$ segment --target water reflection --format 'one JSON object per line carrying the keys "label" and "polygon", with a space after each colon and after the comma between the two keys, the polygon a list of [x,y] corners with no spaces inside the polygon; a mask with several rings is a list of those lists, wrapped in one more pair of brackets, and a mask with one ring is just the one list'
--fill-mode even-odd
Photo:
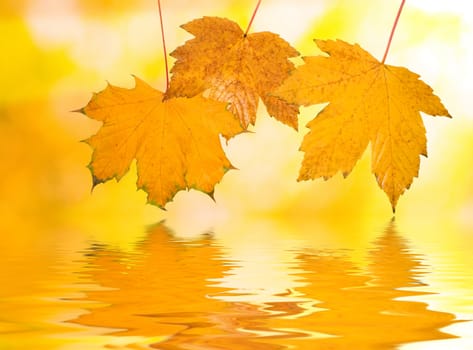
{"label": "water reflection", "polygon": [[[405,343],[449,338],[453,336],[441,332],[440,329],[449,325],[454,321],[454,316],[448,313],[429,310],[426,303],[399,298],[419,296],[425,293],[411,291],[404,289],[421,284],[420,278],[426,273],[422,265],[420,257],[410,252],[406,241],[397,232],[394,223],[390,223],[383,234],[373,244],[374,248],[368,253],[369,264],[365,272],[350,261],[349,251],[319,251],[300,254],[301,267],[308,273],[304,275],[308,284],[299,290],[306,295],[320,302],[314,305],[324,310],[319,310],[292,321],[290,327],[295,329],[304,330],[306,334],[325,334],[325,336],[295,339],[288,339],[286,344],[294,345],[299,349],[310,349],[315,347],[322,349],[393,349]],[[269,326],[274,327],[284,327],[285,321],[277,319]]]}
{"label": "water reflection", "polygon": [[[302,283],[266,300],[255,298],[254,291],[245,294],[244,289],[231,288],[224,282],[231,277],[234,282],[239,266],[244,262],[232,260],[212,237],[207,236],[195,241],[180,241],[174,238],[163,225],[157,225],[137,248],[135,253],[124,253],[105,246],[95,246],[89,249],[87,278],[106,288],[87,292],[86,300],[99,303],[85,314],[71,321],[82,325],[105,328],[104,334],[127,338],[126,345],[133,346],[144,345],[161,349],[281,349],[285,348],[308,349],[394,349],[400,344],[453,337],[440,330],[454,322],[453,314],[431,310],[426,303],[412,300],[426,294],[408,289],[422,284],[421,279],[426,272],[420,257],[409,250],[408,243],[397,231],[394,223],[390,223],[381,236],[373,242],[373,248],[367,254],[368,265],[363,268],[352,261],[349,250],[295,250],[291,253],[298,266],[287,269],[288,281],[296,279]],[[277,268],[267,265],[267,270]]]}
{"label": "water reflection", "polygon": [[91,309],[90,312],[72,321],[86,326],[113,328],[107,332],[117,336],[127,337],[132,342],[147,343],[151,346],[161,349],[183,349],[191,346],[204,349],[219,349],[229,346],[233,348],[272,349],[277,347],[253,344],[242,328],[258,327],[257,322],[253,325],[253,320],[263,319],[266,315],[257,306],[249,304],[223,302],[213,297],[227,290],[215,285],[216,280],[223,278],[232,263],[222,258],[221,248],[208,236],[196,241],[179,241],[173,238],[167,229],[162,225],[157,225],[144,242],[140,243],[134,255],[112,250],[104,246],[96,246],[88,252],[90,270],[86,276],[107,289],[86,293],[88,299],[108,306]]}

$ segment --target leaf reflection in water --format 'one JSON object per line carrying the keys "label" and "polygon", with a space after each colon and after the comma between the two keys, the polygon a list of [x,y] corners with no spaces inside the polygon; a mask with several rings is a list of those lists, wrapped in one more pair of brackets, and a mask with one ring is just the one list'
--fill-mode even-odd
{"label": "leaf reflection in water", "polygon": [[157,225],[133,255],[112,250],[105,247],[97,247],[89,252],[89,263],[91,267],[88,277],[109,290],[100,290],[87,293],[87,299],[106,304],[105,307],[91,309],[89,313],[81,316],[71,322],[89,326],[114,328],[113,335],[138,339],[147,337],[157,341],[151,347],[162,349],[184,349],[192,345],[194,348],[209,349],[233,348],[272,349],[276,346],[252,343],[249,334],[239,329],[249,327],[253,319],[261,319],[268,316],[255,305],[240,303],[226,303],[212,297],[226,289],[215,286],[213,280],[222,278],[231,266],[230,262],[223,259],[220,247],[209,237],[194,241],[181,241],[174,239],[164,225]]}
{"label": "leaf reflection in water", "polygon": [[[117,337],[129,337],[131,347],[144,346],[161,349],[392,349],[402,344],[421,341],[444,339],[454,337],[440,330],[456,321],[452,314],[431,310],[426,303],[404,299],[404,297],[418,298],[426,292],[418,292],[408,289],[421,284],[420,279],[426,273],[421,256],[411,253],[407,242],[397,231],[394,223],[390,223],[383,234],[373,242],[373,249],[367,253],[368,265],[366,269],[359,268],[350,258],[350,250],[298,250],[293,252],[297,266],[287,270],[299,283],[288,288],[286,293],[279,293],[262,300],[254,297],[255,289],[245,295],[244,289],[222,283],[236,272],[241,262],[230,259],[210,235],[194,241],[181,241],[173,237],[164,225],[157,225],[134,253],[124,253],[101,245],[89,250],[87,277],[107,289],[86,292],[86,299],[105,305],[88,309],[89,313],[70,321],[84,326],[107,328],[107,334]],[[258,258],[260,264],[266,263]]]}
{"label": "leaf reflection in water", "polygon": [[[393,221],[381,236],[373,242],[374,247],[368,254],[369,263],[366,271],[363,271],[350,261],[349,251],[319,251],[300,254],[300,267],[306,271],[305,278],[308,284],[298,291],[320,302],[316,306],[323,309],[294,320],[289,324],[292,329],[305,330],[307,335],[316,332],[328,335],[328,337],[287,339],[286,344],[299,349],[382,349],[393,349],[404,343],[453,338],[454,336],[441,332],[440,329],[452,324],[455,318],[452,314],[428,309],[428,304],[400,298],[419,296],[427,293],[411,291],[407,288],[417,286],[422,283],[420,279],[426,272],[420,256],[411,253],[405,239],[400,236]],[[287,327],[287,323],[281,318],[277,318],[267,325],[274,328]]]}

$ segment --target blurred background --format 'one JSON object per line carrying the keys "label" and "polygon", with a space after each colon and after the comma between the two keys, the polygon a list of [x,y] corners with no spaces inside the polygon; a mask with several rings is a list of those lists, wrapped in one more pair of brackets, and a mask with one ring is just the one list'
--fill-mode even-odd
{"label": "blurred background", "polygon": [[[72,111],[85,106],[93,93],[102,90],[108,81],[114,85],[133,87],[132,73],[161,91],[165,86],[165,72],[156,0],[1,0],[0,5],[0,78],[0,276],[3,280],[0,295],[16,298],[63,263],[70,267],[94,241],[124,252],[136,249],[134,243],[146,238],[149,226],[163,220],[174,236],[191,238],[208,231],[218,238],[227,258],[240,260],[243,268],[227,281],[232,287],[244,286],[257,290],[271,279],[271,296],[297,283],[289,277],[290,264],[275,272],[267,267],[292,257],[285,249],[348,246],[355,250],[350,259],[360,266],[369,266],[365,250],[381,231],[390,230],[391,208],[387,197],[378,187],[370,169],[369,150],[347,179],[338,176],[328,181],[295,182],[302,157],[298,147],[307,130],[304,125],[320,110],[321,106],[302,108],[299,131],[294,131],[266,115],[264,107],[260,108],[254,131],[231,140],[225,149],[230,160],[239,170],[229,172],[215,190],[215,201],[196,191],[180,192],[164,211],[146,204],[146,193],[135,190],[136,172],[134,167],[120,182],[110,181],[91,190],[92,182],[87,166],[93,151],[82,141],[97,132],[100,124]],[[407,0],[386,63],[404,67],[419,74],[442,100],[454,119],[426,117],[429,157],[421,160],[420,176],[399,201],[396,217],[397,229],[408,237],[412,246],[421,250],[431,266],[445,266],[423,280],[435,289],[448,291],[450,298],[431,299],[431,305],[467,318],[473,317],[472,298],[462,303],[458,297],[473,287],[471,274],[473,241],[473,111],[471,82],[473,78],[473,14],[463,0]],[[273,31],[288,41],[304,56],[318,54],[313,38],[339,39],[358,43],[376,57],[382,57],[400,1],[299,0],[293,1],[263,0],[252,27],[253,31]],[[170,51],[191,38],[179,25],[204,15],[228,17],[245,29],[257,1],[244,0],[162,0],[167,45]],[[15,306],[7,314],[19,324],[33,316],[20,314]],[[450,266],[460,268],[462,279],[446,278]],[[73,283],[68,279],[60,279],[56,284]],[[262,248],[274,244],[271,254]],[[36,309],[38,319],[43,317],[41,309]]]}
{"label": "blurred background", "polygon": [[[96,133],[100,124],[72,111],[85,105],[93,93],[103,89],[107,81],[120,86],[132,86],[132,73],[160,89],[164,89],[164,66],[156,1],[147,0],[126,2],[113,0],[35,0],[6,1],[0,4],[1,48],[0,138],[1,146],[0,210],[5,233],[12,229],[41,232],[56,227],[93,232],[112,232],[116,239],[132,229],[164,219],[178,232],[184,234],[205,231],[229,220],[233,222],[252,216],[274,217],[294,225],[306,226],[313,222],[328,224],[361,226],[373,219],[389,220],[391,214],[388,201],[370,173],[369,150],[346,181],[339,176],[329,181],[295,182],[302,154],[297,149],[307,129],[303,126],[319,111],[320,105],[302,109],[299,132],[293,131],[267,116],[262,107],[253,134],[242,135],[231,141],[225,151],[238,170],[228,173],[215,190],[216,204],[203,194],[191,191],[179,193],[165,212],[146,204],[145,194],[135,189],[136,174],[134,169],[118,184],[113,181],[99,186],[91,193],[91,178],[87,166],[92,150],[80,141]],[[419,74],[441,98],[455,119],[425,117],[428,139],[429,159],[422,159],[419,178],[399,201],[397,218],[405,222],[447,218],[473,228],[473,169],[471,161],[473,123],[470,82],[473,77],[471,40],[473,27],[473,16],[461,1],[432,1],[412,0],[407,2],[386,63],[406,67]],[[303,56],[318,54],[313,38],[339,38],[360,44],[377,57],[382,57],[399,1],[294,1],[267,0],[262,3],[252,31],[274,31],[291,43]],[[191,37],[178,26],[194,18],[206,15],[229,17],[245,28],[255,5],[255,1],[196,1],[175,0],[162,2],[167,45],[170,51]]]}

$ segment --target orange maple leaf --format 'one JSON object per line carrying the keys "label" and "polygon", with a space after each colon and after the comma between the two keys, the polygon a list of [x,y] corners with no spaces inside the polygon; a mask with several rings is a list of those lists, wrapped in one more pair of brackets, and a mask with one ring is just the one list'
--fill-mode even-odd
{"label": "orange maple leaf", "polygon": [[230,103],[229,108],[240,120],[245,129],[256,121],[256,113],[260,97],[263,101],[269,114],[278,120],[297,129],[298,106],[287,102],[269,94],[276,88],[289,76],[290,71],[294,69],[294,65],[287,58],[299,56],[297,51],[276,34],[269,32],[263,32],[246,35],[236,23],[227,19],[215,17],[206,17],[189,22],[182,26],[186,31],[196,36],[170,54],[177,59],[171,71],[172,77],[167,96],[184,96],[191,97],[208,89],[209,98]]}
{"label": "orange maple leaf", "polygon": [[330,56],[304,57],[305,64],[301,66],[277,89],[276,94],[292,103],[307,105],[330,102],[308,125],[310,131],[304,138],[300,149],[305,153],[298,180],[305,180],[323,177],[327,179],[340,171],[345,177],[349,174],[367,147],[371,142],[372,154],[372,170],[376,177],[378,183],[388,196],[394,211],[400,195],[410,187],[414,177],[418,175],[421,154],[427,157],[425,129],[419,111],[432,115],[450,116],[448,112],[429,86],[420,80],[418,75],[405,68],[386,65],[380,62],[358,45],[352,45],[340,40],[334,41],[315,40],[318,47]]}
{"label": "orange maple leaf", "polygon": [[137,187],[148,192],[148,202],[163,207],[180,190],[193,188],[212,195],[215,186],[232,166],[223,151],[219,135],[223,135],[227,139],[242,131],[240,123],[226,108],[226,103],[205,99],[200,94],[191,99],[185,98],[176,98],[163,100],[163,93],[154,89],[139,79],[135,78],[136,85],[132,90],[109,85],[102,91],[94,95],[82,112],[91,118],[104,123],[97,134],[85,140],[94,150],[90,166],[95,185],[113,178],[119,180],[128,170],[133,159],[137,159],[138,178]]}

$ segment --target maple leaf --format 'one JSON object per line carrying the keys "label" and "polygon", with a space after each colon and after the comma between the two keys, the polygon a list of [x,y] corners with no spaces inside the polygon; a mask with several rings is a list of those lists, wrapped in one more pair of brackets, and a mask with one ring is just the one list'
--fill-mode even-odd
{"label": "maple leaf", "polygon": [[276,91],[276,95],[294,103],[306,105],[330,102],[308,125],[310,132],[305,136],[300,149],[305,153],[298,180],[305,180],[323,177],[327,179],[341,171],[345,177],[349,174],[367,147],[371,142],[372,156],[372,169],[379,185],[388,196],[394,211],[400,195],[410,187],[414,177],[418,176],[420,155],[427,156],[425,129],[419,112],[450,117],[449,113],[429,86],[419,79],[418,75],[405,68],[386,65],[377,60],[357,44],[352,45],[340,40],[315,40],[318,47],[330,56],[318,56],[304,57],[305,64],[299,67]]}
{"label": "maple leaf", "polygon": [[256,121],[256,113],[260,97],[263,101],[269,114],[278,120],[296,129],[297,125],[298,106],[269,94],[288,77],[294,66],[287,58],[299,56],[297,51],[276,34],[269,32],[254,33],[246,35],[236,23],[227,19],[215,17],[205,17],[191,21],[181,27],[195,36],[170,54],[177,59],[171,71],[172,77],[167,95],[171,97],[176,96],[192,97],[206,90],[209,98],[230,103],[229,108],[240,120],[242,125],[245,129]]}
{"label": "maple leaf", "polygon": [[88,104],[81,111],[89,117],[104,123],[97,133],[85,141],[94,149],[90,166],[95,185],[113,178],[120,179],[128,170],[133,159],[137,159],[138,178],[137,187],[148,192],[148,201],[162,208],[179,190],[193,188],[212,195],[214,187],[232,166],[221,147],[220,134],[227,139],[242,131],[240,123],[226,108],[226,104],[206,99],[199,94],[191,99],[183,98],[163,99],[163,93],[154,89],[139,79],[135,77],[135,88],[127,89],[109,85],[102,91],[94,95]]}

